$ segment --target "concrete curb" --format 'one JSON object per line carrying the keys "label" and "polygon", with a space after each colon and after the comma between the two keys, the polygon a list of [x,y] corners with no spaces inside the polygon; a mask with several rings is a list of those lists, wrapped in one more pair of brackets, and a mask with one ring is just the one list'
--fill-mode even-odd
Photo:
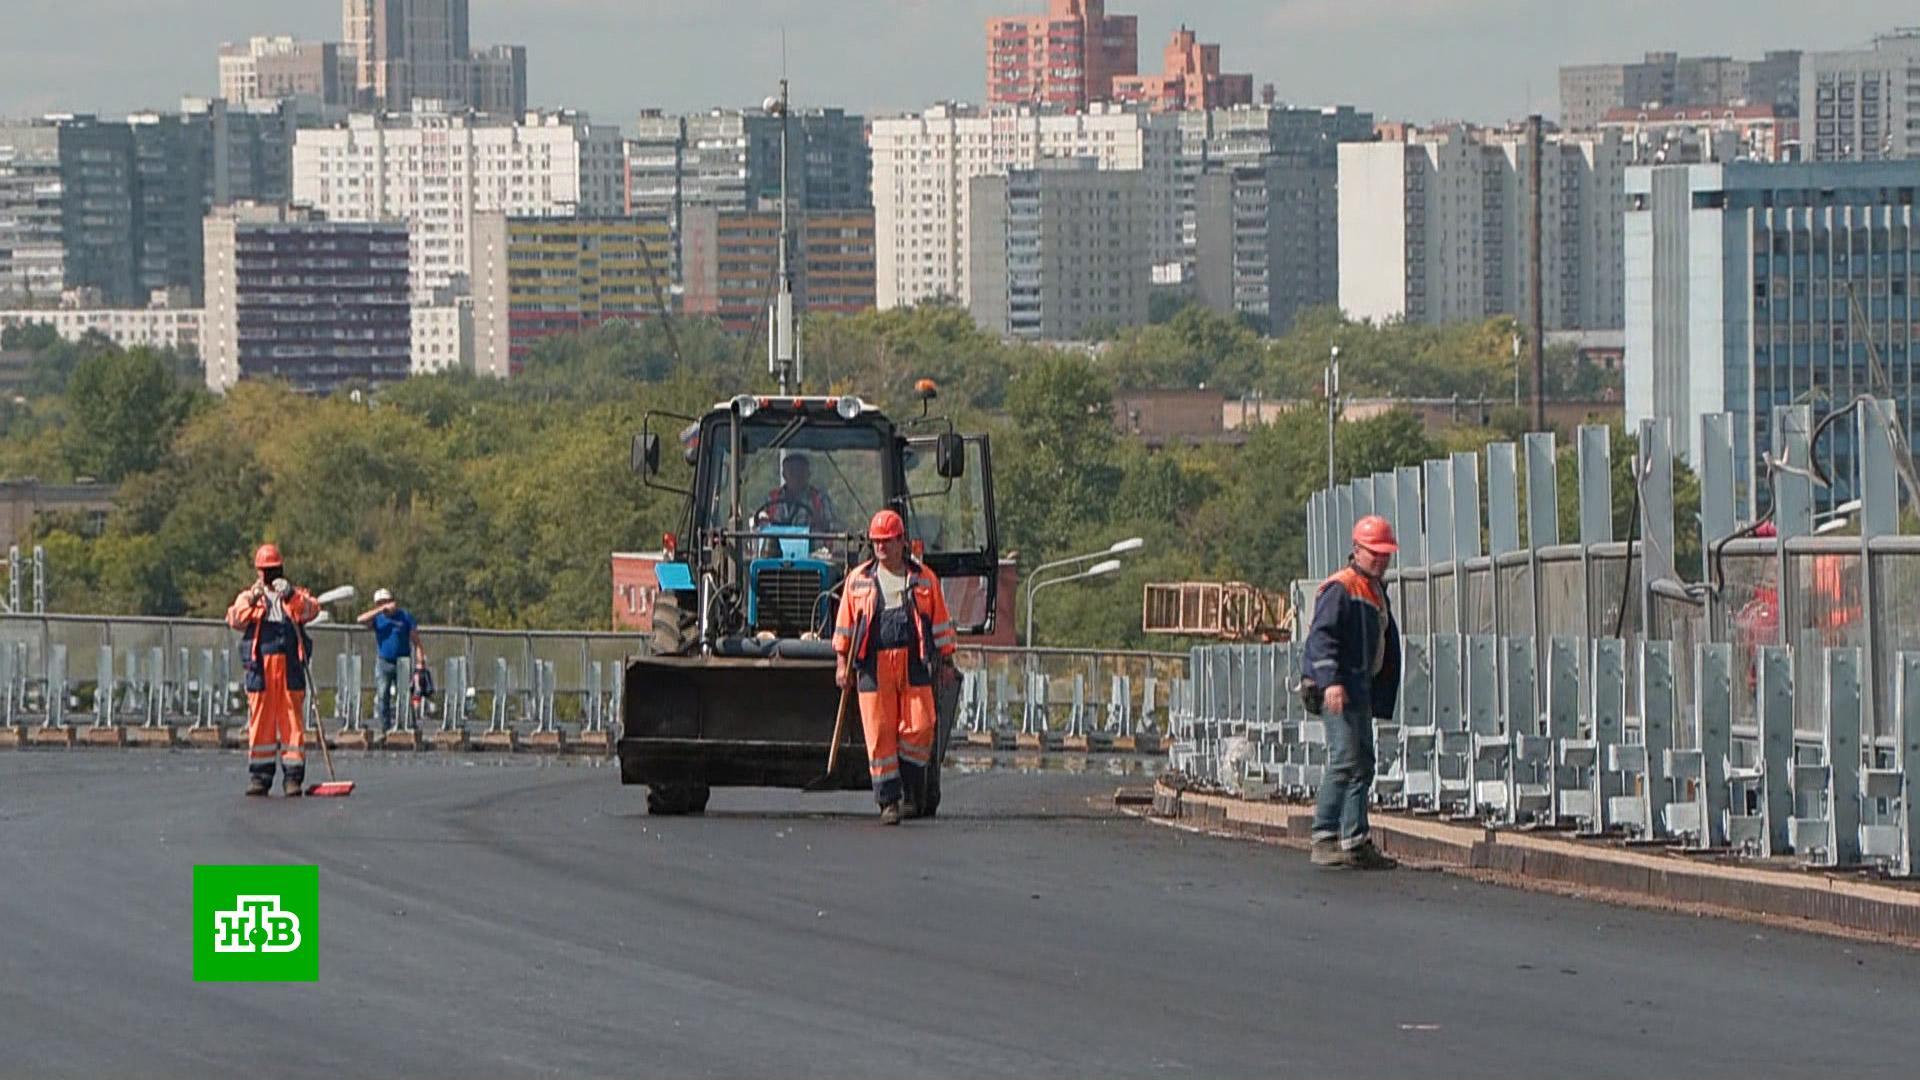
{"label": "concrete curb", "polygon": [[[1376,846],[1409,865],[1463,874],[1518,886],[1574,890],[1601,900],[1688,910],[1734,918],[1784,922],[1799,929],[1872,937],[1920,947],[1920,889],[1807,870],[1762,868],[1707,862],[1665,851],[1629,850],[1552,834],[1498,831],[1476,824],[1449,823],[1381,811],[1370,816]],[[1161,779],[1154,787],[1151,816],[1218,834],[1253,838],[1304,848],[1310,843],[1311,809],[1293,804],[1251,801],[1187,790]]]}

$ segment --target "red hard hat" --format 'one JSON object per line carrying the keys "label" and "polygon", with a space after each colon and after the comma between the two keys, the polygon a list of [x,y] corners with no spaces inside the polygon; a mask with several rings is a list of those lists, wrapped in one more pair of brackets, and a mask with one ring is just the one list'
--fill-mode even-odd
{"label": "red hard hat", "polygon": [[1383,517],[1376,515],[1367,515],[1356,522],[1352,532],[1353,543],[1358,547],[1377,554],[1393,554],[1399,549],[1392,525]]}
{"label": "red hard hat", "polygon": [[1756,538],[1766,539],[1778,537],[1777,528],[1772,521],[1763,521],[1755,527],[1752,535]]}
{"label": "red hard hat", "polygon": [[869,538],[874,541],[904,538],[906,532],[903,518],[893,509],[883,509],[872,516],[869,527]]}
{"label": "red hard hat", "polygon": [[276,545],[270,543],[259,546],[254,556],[254,565],[256,569],[265,569],[271,567],[279,567],[284,565],[280,552]]}

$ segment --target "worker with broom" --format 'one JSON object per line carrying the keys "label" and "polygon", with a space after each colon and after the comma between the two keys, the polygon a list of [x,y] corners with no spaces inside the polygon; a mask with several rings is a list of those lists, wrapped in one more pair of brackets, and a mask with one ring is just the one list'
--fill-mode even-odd
{"label": "worker with broom", "polygon": [[898,512],[885,508],[872,517],[868,531],[876,555],[849,574],[838,610],[833,646],[837,654],[836,682],[843,690],[856,681],[873,786],[882,824],[896,825],[905,817],[921,817],[926,806],[925,780],[937,736],[933,681],[956,677],[947,660],[954,653],[958,639],[935,573],[908,555],[904,521]]}
{"label": "worker with broom", "polygon": [[302,796],[304,780],[303,726],[307,660],[312,646],[304,628],[322,612],[319,604],[307,589],[293,586],[285,574],[284,562],[275,544],[261,544],[253,557],[257,580],[237,596],[227,614],[227,624],[240,633],[245,687],[249,699],[247,796],[268,796],[278,760],[284,771],[283,792],[288,797]]}

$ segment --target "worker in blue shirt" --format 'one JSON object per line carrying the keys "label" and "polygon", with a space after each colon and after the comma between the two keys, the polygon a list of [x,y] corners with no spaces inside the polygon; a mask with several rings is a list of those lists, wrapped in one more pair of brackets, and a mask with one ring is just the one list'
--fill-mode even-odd
{"label": "worker in blue shirt", "polygon": [[400,606],[390,590],[381,587],[374,594],[375,607],[357,617],[357,621],[372,628],[376,638],[375,707],[380,730],[384,732],[392,725],[394,714],[394,697],[398,689],[397,662],[410,654],[416,668],[426,662],[414,617]]}

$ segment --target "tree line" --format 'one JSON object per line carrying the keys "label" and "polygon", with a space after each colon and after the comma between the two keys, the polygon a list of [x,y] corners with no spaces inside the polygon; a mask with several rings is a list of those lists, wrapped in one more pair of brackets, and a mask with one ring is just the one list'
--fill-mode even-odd
{"label": "tree line", "polygon": [[[274,383],[243,383],[219,398],[205,392],[190,357],[11,333],[6,347],[31,352],[35,380],[0,409],[0,476],[118,483],[117,507],[101,529],[43,514],[31,540],[47,547],[53,610],[207,616],[220,613],[247,576],[246,555],[262,539],[279,543],[295,577],[319,589],[346,583],[395,588],[425,621],[503,628],[605,629],[611,608],[608,553],[655,546],[680,517],[676,496],[644,486],[628,469],[628,444],[649,408],[689,414],[768,382],[759,341],[731,336],[709,321],[612,325],[539,343],[516,378],[500,382],[455,372],[307,398]],[[1082,349],[1010,344],[981,332],[963,309],[937,304],[904,310],[810,317],[805,330],[809,390],[859,394],[898,415],[915,412],[914,382],[933,377],[959,427],[993,435],[1002,548],[1029,566],[1138,535],[1148,542],[1119,575],[1046,593],[1039,624],[1045,645],[1140,646],[1141,585],[1151,581],[1238,580],[1281,591],[1305,570],[1305,501],[1325,480],[1324,406],[1312,402],[1330,342],[1342,347],[1343,393],[1360,396],[1493,397],[1514,378],[1509,321],[1439,328],[1353,323],[1331,311],[1307,313],[1284,338],[1263,339],[1238,322],[1190,306]],[[1307,401],[1230,443],[1151,450],[1118,432],[1111,405],[1116,390],[1205,387]],[[1369,474],[1512,436],[1523,418],[1430,435],[1411,413],[1342,423],[1335,466],[1342,476]],[[1631,491],[1624,470],[1614,486],[1623,536]],[[1681,503],[1698,500],[1683,477]]]}

